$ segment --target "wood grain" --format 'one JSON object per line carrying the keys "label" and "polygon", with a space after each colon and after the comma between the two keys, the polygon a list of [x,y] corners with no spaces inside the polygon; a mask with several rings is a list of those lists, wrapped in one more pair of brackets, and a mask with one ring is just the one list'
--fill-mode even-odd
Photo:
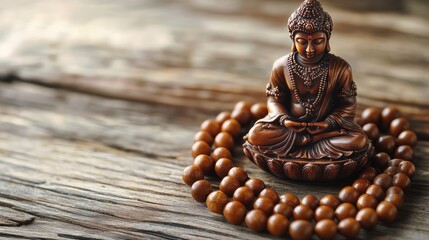
{"label": "wood grain", "polygon": [[[193,162],[189,151],[194,134],[203,120],[215,117],[218,111],[230,110],[236,101],[264,102],[264,85],[268,78],[272,62],[279,56],[288,52],[290,42],[284,27],[284,20],[296,6],[298,2],[246,0],[207,1],[203,0],[181,1],[164,0],[126,1],[77,1],[64,2],[44,0],[34,1],[21,0],[17,1],[0,1],[0,125],[0,238],[27,239],[272,239],[271,235],[251,233],[245,226],[229,225],[222,216],[210,213],[205,206],[192,200],[189,189],[181,180],[182,169]],[[396,104],[410,120],[420,139],[415,158],[417,174],[406,194],[406,201],[394,224],[379,224],[374,231],[361,231],[359,239],[428,239],[429,165],[429,104],[427,97],[429,90],[429,50],[423,47],[429,38],[428,19],[400,13],[356,13],[326,5],[325,9],[333,15],[335,26],[332,43],[334,53],[348,60],[353,67],[359,90],[359,110],[369,105],[383,106]],[[307,184],[279,179],[267,174],[248,161],[237,146],[234,161],[248,171],[251,177],[259,177],[280,193],[291,192],[301,196],[310,193],[320,197],[328,193],[335,193],[353,180],[323,184]],[[209,178],[216,189],[219,179]]]}
{"label": "wood grain", "polygon": [[[1,236],[26,237],[30,236],[49,239],[78,237],[99,238],[200,238],[255,238],[245,227],[228,225],[221,216],[210,213],[204,205],[194,202],[190,196],[189,188],[181,182],[181,173],[184,167],[192,162],[189,152],[193,134],[202,120],[214,116],[194,110],[147,104],[139,104],[47,88],[25,83],[1,84],[0,97],[1,114],[0,123],[0,170],[0,207],[18,212],[9,217],[14,220],[36,216],[33,224],[16,227],[0,227]],[[423,224],[429,216],[425,203],[429,200],[427,193],[428,185],[425,177],[428,173],[428,164],[423,160],[429,149],[429,142],[423,141],[418,146],[416,156],[417,176],[413,181],[413,186],[407,193],[405,206],[399,213],[398,221],[391,225],[380,225],[374,231],[362,232],[361,238],[375,238],[389,235],[393,240],[412,235],[417,238],[425,237],[428,233]],[[238,165],[246,168],[252,177],[259,177],[280,192],[292,192],[302,196],[310,191],[319,197],[327,193],[334,193],[350,182],[339,182],[328,184],[311,185],[277,179],[263,172],[247,160],[237,147],[235,160]],[[263,233],[257,237],[270,238]],[[216,186],[217,180],[211,179]],[[9,213],[2,211],[2,216]]]}

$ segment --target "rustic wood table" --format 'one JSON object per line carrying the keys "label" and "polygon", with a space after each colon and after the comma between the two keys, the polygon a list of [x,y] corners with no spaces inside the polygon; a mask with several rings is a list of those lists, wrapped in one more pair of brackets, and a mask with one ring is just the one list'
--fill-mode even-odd
{"label": "rustic wood table", "polygon": [[[181,1],[164,0],[126,1],[42,1],[18,0],[0,2],[0,239],[187,239],[191,238],[238,239],[269,239],[271,235],[251,233],[245,226],[232,226],[222,216],[210,213],[205,205],[196,203],[191,197],[189,188],[180,180],[183,169],[192,163],[190,148],[194,134],[203,120],[215,117],[218,112],[231,109],[236,101],[263,102],[265,85],[273,62],[276,58],[289,52],[290,42],[284,21],[299,4],[295,1],[225,0],[209,1],[203,0]],[[415,153],[416,176],[394,223],[380,224],[372,231],[362,231],[358,239],[429,239],[429,201],[429,68],[429,20],[406,13],[382,13],[352,12],[326,4],[325,9],[331,13],[335,23],[332,41],[332,52],[346,59],[353,67],[355,80],[358,86],[359,110],[371,104],[380,107],[396,104],[410,121],[420,140]],[[310,192],[318,197],[328,193],[335,193],[354,179],[326,184],[307,184],[275,178],[250,163],[237,146],[234,161],[248,171],[250,176],[260,178],[280,193],[289,192],[302,196]]]}

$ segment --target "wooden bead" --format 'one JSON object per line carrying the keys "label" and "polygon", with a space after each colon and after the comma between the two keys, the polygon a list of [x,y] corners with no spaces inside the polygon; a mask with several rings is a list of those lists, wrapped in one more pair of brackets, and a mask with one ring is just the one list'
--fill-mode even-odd
{"label": "wooden bead", "polygon": [[301,204],[307,206],[314,211],[319,205],[319,202],[317,198],[313,195],[309,195],[311,194],[304,196],[301,201]]}
{"label": "wooden bead", "polygon": [[204,174],[202,170],[198,167],[194,165],[187,166],[184,170],[182,177],[182,179],[187,185],[192,186],[192,184],[199,180],[205,179],[204,178]]}
{"label": "wooden bead", "polygon": [[240,101],[236,103],[234,107],[234,110],[245,110],[250,112],[251,106],[253,106],[249,103],[245,101]]}
{"label": "wooden bead", "polygon": [[217,147],[219,148],[215,148],[211,155],[210,155],[213,161],[216,162],[220,159],[222,158],[226,158],[231,159],[232,157],[231,151],[226,148],[222,147]]}
{"label": "wooden bead", "polygon": [[209,182],[205,180],[199,180],[192,184],[191,190],[192,198],[198,202],[205,202],[207,198],[208,195],[212,192],[212,188]]}
{"label": "wooden bead", "polygon": [[384,174],[385,173],[393,177],[395,174],[399,172],[399,168],[398,167],[390,166],[384,170]]}
{"label": "wooden bead", "polygon": [[378,202],[376,198],[372,195],[366,194],[362,194],[358,199],[356,204],[356,208],[357,206],[358,210],[360,210],[364,208],[371,208],[375,209],[377,206]]}
{"label": "wooden bead", "polygon": [[376,124],[372,123],[368,123],[364,125],[363,125],[362,129],[364,132],[368,137],[371,141],[375,142],[380,136],[380,132]]}
{"label": "wooden bead", "polygon": [[268,198],[272,200],[274,204],[277,204],[279,201],[279,196],[277,192],[273,189],[269,188],[266,188],[260,192],[259,197],[264,197]]}
{"label": "wooden bead", "polygon": [[280,214],[274,214],[268,218],[267,228],[270,233],[275,236],[282,237],[280,236],[284,236],[287,234],[289,226],[289,222],[287,218],[284,215]]}
{"label": "wooden bead", "polygon": [[338,220],[342,220],[349,217],[355,217],[357,211],[354,205],[353,205],[349,203],[343,203],[339,205],[335,211],[335,214]]}
{"label": "wooden bead", "polygon": [[368,187],[366,193],[367,194],[374,196],[377,200],[378,201],[380,201],[384,199],[385,195],[384,189],[381,186],[373,184]]}
{"label": "wooden bead", "polygon": [[398,137],[400,133],[401,133],[406,130],[409,130],[410,126],[409,121],[404,118],[396,118],[391,122],[389,130],[390,134],[394,137]]}
{"label": "wooden bead", "polygon": [[252,105],[252,106],[250,110],[251,114],[251,118],[255,121],[256,121],[264,117],[268,114],[268,109],[266,104],[264,103],[259,103]]}
{"label": "wooden bead", "polygon": [[385,152],[390,155],[391,155],[394,153],[395,147],[396,145],[395,140],[392,136],[388,135],[379,137],[376,143],[376,149],[380,152]]}
{"label": "wooden bead", "polygon": [[249,187],[254,193],[256,197],[257,196],[258,196],[260,192],[264,189],[265,189],[265,185],[263,181],[257,178],[252,178],[248,180],[247,180],[245,184],[245,186]]}
{"label": "wooden bead", "polygon": [[377,216],[380,221],[390,223],[394,221],[397,215],[397,209],[393,203],[387,201],[383,201],[379,203],[376,210]]}
{"label": "wooden bead", "polygon": [[214,169],[214,162],[208,155],[202,154],[200,155],[198,155],[194,160],[193,166],[194,165],[200,168],[206,176],[212,174]]}
{"label": "wooden bead", "polygon": [[290,218],[292,216],[293,212],[293,208],[290,206],[286,204],[282,203],[277,203],[279,204],[276,204],[273,210],[273,213],[280,214],[284,215],[286,218]]}
{"label": "wooden bead", "polygon": [[271,199],[264,197],[258,197],[255,201],[253,207],[254,209],[258,209],[262,211],[268,216],[272,214],[273,210],[273,209],[275,205]]}
{"label": "wooden bead", "polygon": [[226,120],[231,119],[231,112],[227,111],[225,111],[220,113],[216,116],[215,121],[220,125],[218,126],[222,126],[222,125]]}
{"label": "wooden bead", "polygon": [[381,116],[381,109],[380,109],[376,107],[369,107],[362,111],[361,115],[362,123],[365,124],[371,123],[375,124],[379,124]]}
{"label": "wooden bead", "polygon": [[315,211],[315,219],[317,222],[322,220],[325,219],[334,219],[335,217],[335,212],[331,207],[325,206],[319,206]]}
{"label": "wooden bead", "polygon": [[397,158],[405,160],[412,161],[414,156],[414,152],[413,148],[407,145],[402,145],[398,147],[397,147],[394,154],[394,158]]}
{"label": "wooden bead", "polygon": [[331,219],[323,219],[317,223],[314,230],[317,236],[322,240],[327,240],[334,239],[337,233],[337,224]]}
{"label": "wooden bead", "polygon": [[206,131],[198,131],[194,136],[194,142],[201,141],[206,142],[209,146],[212,145],[214,140],[210,133]]}
{"label": "wooden bead", "polygon": [[391,106],[392,107],[387,107],[382,110],[381,115],[381,123],[384,128],[387,130],[390,125],[392,121],[400,116],[400,114],[399,110],[395,107]]}
{"label": "wooden bead", "polygon": [[216,116],[215,121],[220,125],[218,126],[222,126],[222,125],[226,120],[231,119],[231,112],[227,111],[222,111],[224,112],[221,112]]}
{"label": "wooden bead", "polygon": [[250,207],[253,203],[254,196],[254,192],[248,187],[246,186],[244,186],[239,188],[234,192],[233,196],[233,200],[235,201],[239,201],[240,202],[247,207]]}
{"label": "wooden bead", "polygon": [[219,191],[215,191],[209,194],[206,200],[206,204],[208,208],[211,212],[218,213],[223,213],[223,211],[226,205],[229,201],[228,197],[223,192],[218,190]]}
{"label": "wooden bead", "polygon": [[297,205],[293,210],[293,218],[296,220],[303,220],[312,221],[314,214],[313,210],[309,207],[305,205]]}
{"label": "wooden bead", "polygon": [[351,185],[360,193],[358,194],[362,194],[365,193],[367,188],[371,185],[371,181],[365,178],[360,178],[356,180],[355,180],[353,184]]}
{"label": "wooden bead", "polygon": [[330,207],[335,210],[341,203],[337,196],[330,194],[328,194],[324,196],[319,200],[319,206],[326,206]]}
{"label": "wooden bead", "polygon": [[238,180],[233,177],[229,176],[227,176],[223,178],[219,186],[219,189],[223,192],[229,197],[232,197],[235,191],[240,187],[240,182],[239,184]]}
{"label": "wooden bead", "polygon": [[193,158],[197,157],[197,156],[202,154],[209,155],[210,155],[211,149],[211,148],[206,142],[202,141],[198,141],[194,143],[191,148]]}
{"label": "wooden bead", "polygon": [[247,213],[245,217],[245,222],[248,228],[253,231],[258,232],[264,231],[266,229],[267,221],[267,217],[264,212],[258,209],[254,209]]}
{"label": "wooden bead", "polygon": [[402,197],[404,194],[403,189],[399,187],[395,186],[390,187],[386,192],[386,195],[397,194],[401,195]]}
{"label": "wooden bead", "polygon": [[228,173],[228,176],[234,177],[240,184],[240,186],[244,185],[245,183],[248,179],[248,175],[246,171],[243,168],[239,167],[234,167],[230,169]]}
{"label": "wooden bead", "polygon": [[231,114],[231,118],[235,119],[243,126],[247,125],[249,123],[251,116],[250,109],[234,109]]}
{"label": "wooden bead", "polygon": [[346,186],[339,192],[339,196],[338,196],[341,201],[341,202],[355,204],[359,196],[359,191],[354,188],[350,186]]}
{"label": "wooden bead", "polygon": [[399,164],[405,160],[399,159],[393,159],[389,161],[388,165],[390,166],[399,167]]}
{"label": "wooden bead", "polygon": [[338,225],[338,230],[340,233],[348,238],[354,238],[358,236],[359,234],[360,229],[360,225],[358,221],[355,220],[357,219],[351,218],[347,218],[342,220],[341,220]]}
{"label": "wooden bead", "polygon": [[288,205],[294,208],[300,204],[300,202],[299,198],[295,195],[290,193],[286,193],[286,194],[280,196],[280,203],[283,203]]}
{"label": "wooden bead", "polygon": [[228,119],[230,120],[226,120],[222,125],[221,130],[222,132],[226,132],[228,133],[235,138],[236,138],[240,135],[241,131],[241,126],[239,122],[235,119]]}
{"label": "wooden bead", "polygon": [[388,154],[384,152],[380,152],[373,156],[372,161],[373,162],[375,167],[377,170],[382,172],[383,171],[388,167],[388,163],[391,159],[389,155]]}
{"label": "wooden bead", "polygon": [[374,178],[373,183],[380,186],[385,190],[392,186],[392,177],[389,175],[385,173],[381,173]]}
{"label": "wooden bead", "polygon": [[209,133],[213,137],[217,135],[220,131],[220,125],[215,120],[209,119],[210,120],[206,120],[201,124],[200,129]]}
{"label": "wooden bead", "polygon": [[377,214],[375,210],[376,209],[368,208],[364,208],[358,211],[355,219],[359,222],[362,228],[370,230],[371,229],[375,228],[376,225],[378,220]]}
{"label": "wooden bead", "polygon": [[399,209],[400,208],[403,206],[404,200],[404,196],[400,194],[388,194],[384,200],[390,202],[395,205],[395,207]]}
{"label": "wooden bead", "polygon": [[375,177],[376,175],[376,171],[375,168],[371,167],[367,167],[369,168],[365,168],[359,175],[359,178],[364,178],[370,180],[368,181],[372,181]]}
{"label": "wooden bead", "polygon": [[215,171],[218,177],[219,176],[221,178],[226,177],[229,171],[233,166],[233,162],[229,159],[225,158],[220,158],[215,164]]}
{"label": "wooden bead", "polygon": [[234,139],[232,135],[226,132],[221,132],[215,137],[214,142],[214,146],[217,147],[224,147],[228,149],[232,149],[233,148],[235,144]]}
{"label": "wooden bead", "polygon": [[295,220],[291,222],[289,228],[289,233],[290,237],[294,240],[306,240],[311,239],[313,232],[313,226],[311,222],[304,220]]}
{"label": "wooden bead", "polygon": [[227,203],[223,211],[223,214],[228,222],[235,225],[239,225],[239,224],[243,223],[246,213],[246,207],[241,203],[237,201],[233,201],[228,203]]}
{"label": "wooden bead", "polygon": [[413,131],[409,130],[404,130],[406,131],[401,132],[398,137],[397,140],[398,145],[407,145],[413,147],[416,145],[418,140],[416,135]]}
{"label": "wooden bead", "polygon": [[405,174],[411,179],[415,176],[415,172],[416,170],[415,166],[412,162],[408,161],[403,161],[399,163],[399,170],[400,172]]}
{"label": "wooden bead", "polygon": [[398,173],[394,175],[392,181],[393,186],[396,186],[401,188],[404,189],[408,188],[410,186],[411,182],[408,176],[402,173]]}

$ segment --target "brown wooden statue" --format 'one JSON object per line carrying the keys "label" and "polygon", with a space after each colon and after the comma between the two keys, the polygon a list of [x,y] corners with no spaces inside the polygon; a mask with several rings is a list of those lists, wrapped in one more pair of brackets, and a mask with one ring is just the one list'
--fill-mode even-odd
{"label": "brown wooden statue", "polygon": [[367,164],[369,156],[373,150],[371,143],[360,127],[354,121],[357,89],[352,77],[352,72],[348,63],[341,58],[329,53],[330,49],[329,41],[333,25],[330,15],[324,11],[320,3],[316,0],[305,0],[291,16],[288,21],[288,28],[293,42],[292,53],[282,57],[275,61],[269,82],[266,87],[268,115],[262,119],[258,120],[245,138],[244,151],[249,158],[258,166],[278,176],[299,180],[322,180],[327,181],[347,177],[358,171]]}

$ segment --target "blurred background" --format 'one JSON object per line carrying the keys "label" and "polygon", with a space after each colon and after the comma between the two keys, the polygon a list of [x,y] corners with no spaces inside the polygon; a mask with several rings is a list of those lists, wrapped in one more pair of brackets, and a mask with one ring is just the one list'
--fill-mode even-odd
{"label": "blurred background", "polygon": [[[129,100],[217,110],[238,100],[263,101],[264,86],[268,79],[271,67],[275,59],[290,52],[290,39],[285,26],[288,17],[298,6],[301,1],[291,0],[219,0],[215,1],[199,0],[90,0],[59,1],[53,0],[17,0],[13,1],[0,1],[0,77],[6,81],[23,81]],[[345,59],[352,65],[359,90],[360,103],[383,105],[394,103],[404,104],[404,108],[411,106],[427,106],[429,51],[429,0],[364,0],[356,1],[326,0],[321,2],[334,19],[334,28],[331,45],[333,53]]]}

